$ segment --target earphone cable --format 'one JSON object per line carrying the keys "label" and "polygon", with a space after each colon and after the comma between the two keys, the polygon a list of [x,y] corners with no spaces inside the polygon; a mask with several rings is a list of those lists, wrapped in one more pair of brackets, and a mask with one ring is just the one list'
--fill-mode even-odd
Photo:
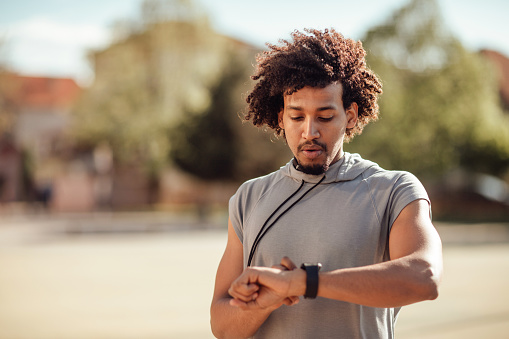
{"label": "earphone cable", "polygon": [[259,239],[265,228],[268,222],[279,210],[284,205],[299,192],[304,185],[304,181],[303,179],[300,185],[297,190],[288,197],[284,202],[279,205],[265,221],[257,235],[252,245],[248,261],[248,265],[249,267],[255,250],[258,245]]}
{"label": "earphone cable", "polygon": [[251,264],[254,254],[259,243],[263,237],[276,222],[287,212],[307,195],[311,191],[315,188],[325,179],[325,174],[321,179],[301,196],[285,210],[265,229],[267,223],[279,209],[295,195],[303,186],[305,182],[303,180],[299,188],[289,197],[281,204],[276,209],[266,220],[256,237],[253,243],[248,260],[247,267],[251,266]]}

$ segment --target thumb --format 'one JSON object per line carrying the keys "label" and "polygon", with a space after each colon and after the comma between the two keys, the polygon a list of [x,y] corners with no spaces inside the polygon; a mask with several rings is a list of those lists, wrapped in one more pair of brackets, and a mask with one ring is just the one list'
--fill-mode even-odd
{"label": "thumb", "polygon": [[292,260],[285,256],[285,257],[282,258],[281,261],[280,265],[284,267],[288,270],[293,270],[297,268],[297,267],[293,262]]}

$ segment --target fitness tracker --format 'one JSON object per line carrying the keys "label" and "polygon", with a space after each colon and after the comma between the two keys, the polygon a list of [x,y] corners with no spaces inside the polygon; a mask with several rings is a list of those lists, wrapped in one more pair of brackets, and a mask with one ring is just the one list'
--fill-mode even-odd
{"label": "fitness tracker", "polygon": [[308,299],[312,299],[316,298],[318,291],[318,287],[319,277],[318,273],[322,266],[320,263],[316,264],[303,263],[300,268],[306,271],[306,290],[304,296],[304,298]]}

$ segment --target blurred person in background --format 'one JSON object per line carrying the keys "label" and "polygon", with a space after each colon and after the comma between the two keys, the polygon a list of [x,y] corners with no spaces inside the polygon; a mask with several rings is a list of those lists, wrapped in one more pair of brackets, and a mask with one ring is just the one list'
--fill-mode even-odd
{"label": "blurred person in background", "polygon": [[218,267],[211,309],[211,324],[214,335],[220,338],[393,338],[395,322],[401,306],[437,298],[442,269],[441,241],[431,221],[430,201],[424,188],[417,178],[408,172],[384,170],[375,163],[344,151],[343,144],[362,132],[365,125],[378,117],[378,97],[382,92],[380,80],[366,65],[365,52],[361,43],[348,39],[332,29],[296,31],[292,33],[292,40],[269,46],[269,50],[257,56],[258,66],[253,79],[259,81],[247,98],[249,108],[246,118],[259,127],[268,126],[284,138],[294,156],[284,167],[268,175],[245,182],[230,200],[227,245]]}

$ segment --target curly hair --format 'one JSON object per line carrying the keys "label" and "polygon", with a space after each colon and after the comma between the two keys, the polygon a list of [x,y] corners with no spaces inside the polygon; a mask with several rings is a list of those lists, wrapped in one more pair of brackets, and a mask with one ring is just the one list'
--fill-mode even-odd
{"label": "curly hair", "polygon": [[313,29],[304,29],[305,33],[295,30],[291,35],[293,42],[286,40],[279,40],[280,46],[268,44],[269,50],[262,53],[257,56],[258,67],[251,78],[258,81],[246,100],[248,104],[248,111],[244,119],[249,120],[256,126],[260,127],[266,125],[274,130],[276,135],[284,134],[278,123],[278,113],[283,109],[284,101],[284,95],[289,95],[307,86],[322,88],[332,83],[341,82],[343,90],[342,97],[344,109],[348,108],[354,101],[358,106],[358,120],[355,127],[346,130],[345,141],[351,140],[356,134],[360,134],[367,123],[378,118],[379,109],[377,101],[379,96],[382,92],[382,86],[380,81],[374,73],[367,67],[365,59],[366,53],[361,43],[344,37],[333,29],[321,31]]}

